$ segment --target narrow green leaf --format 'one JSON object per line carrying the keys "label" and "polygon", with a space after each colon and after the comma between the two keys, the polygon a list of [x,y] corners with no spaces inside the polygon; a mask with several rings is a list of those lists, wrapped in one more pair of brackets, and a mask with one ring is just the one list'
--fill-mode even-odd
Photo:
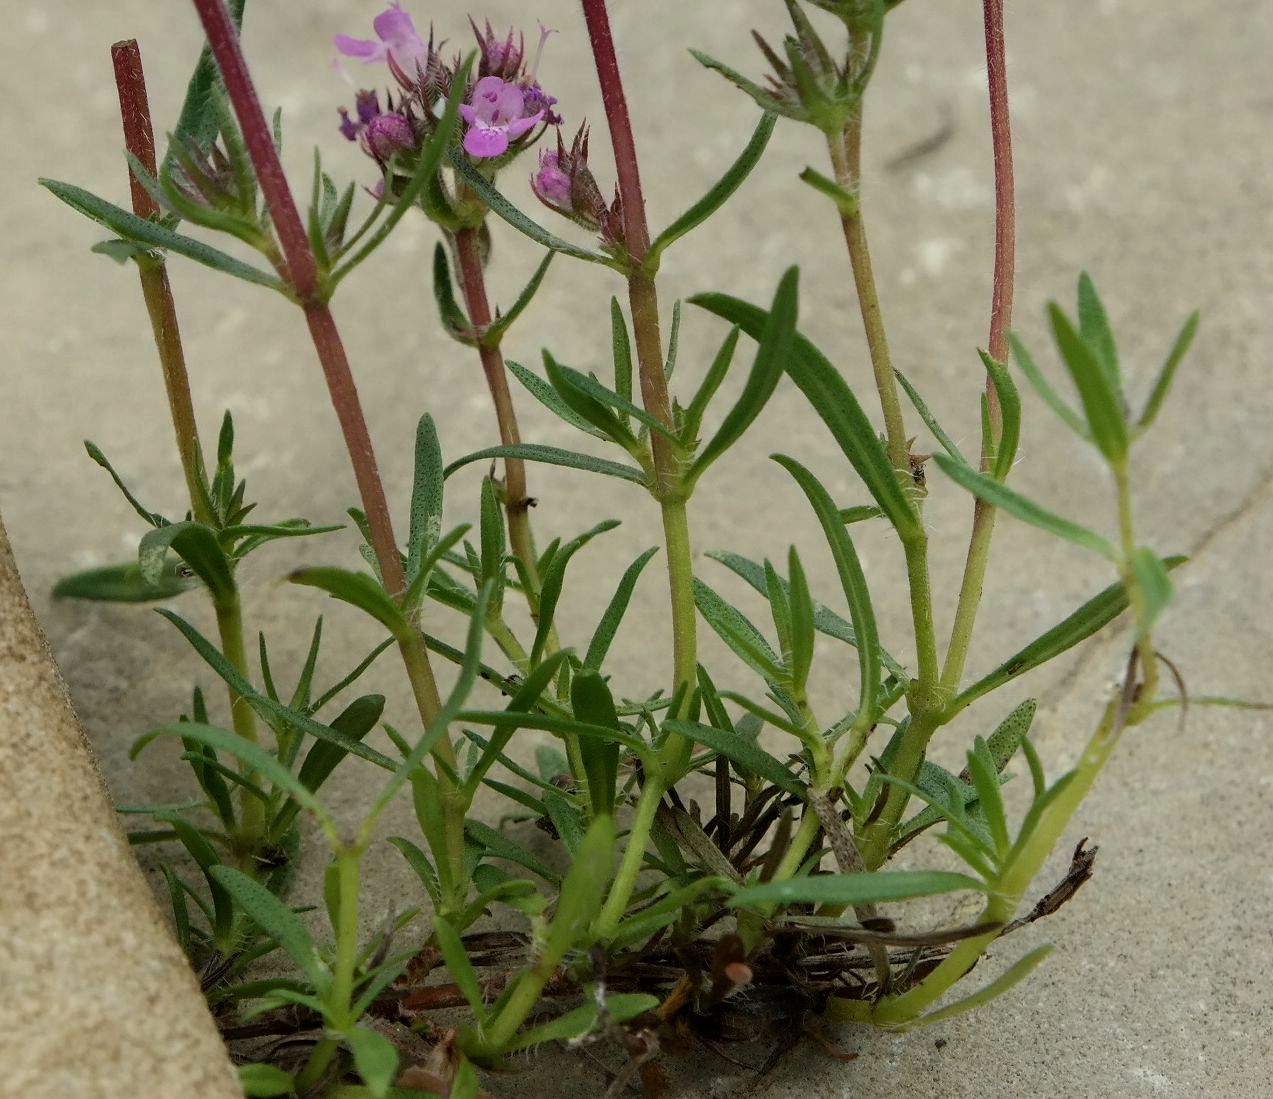
{"label": "narrow green leaf", "polygon": [[970,465],[951,437],[947,434],[911,382],[900,370],[895,370],[894,374],[924,423],[937,441],[953,459],[965,465]]}
{"label": "narrow green leaf", "polygon": [[[984,351],[978,351],[997,396],[1001,413],[1002,430],[998,444],[994,449],[994,461],[991,473],[996,480],[1004,482],[1010,472],[1016,457],[1020,435],[1021,409],[1019,394],[1009,372],[1004,365],[999,363]],[[989,435],[985,439],[989,444]]]}
{"label": "narrow green leaf", "polygon": [[222,865],[214,868],[211,873],[231,894],[248,915],[289,955],[321,995],[329,977],[329,972],[313,940],[297,915],[263,886],[232,867]]}
{"label": "narrow green leaf", "polygon": [[[509,1053],[553,1041],[562,1041],[589,1033],[598,1021],[595,1002],[589,996],[589,1002],[550,1021],[522,1032],[504,1050]],[[660,1002],[656,996],[640,993],[618,993],[607,996],[605,1000],[607,1016],[612,1023],[624,1023],[657,1007]]]}
{"label": "narrow green leaf", "polygon": [[633,364],[631,344],[625,318],[617,298],[612,296],[610,304],[612,339],[612,355],[614,364],[615,384],[615,391],[627,404],[632,404],[633,392]]}
{"label": "narrow green leaf", "polygon": [[[384,712],[385,696],[377,694],[368,694],[353,700],[331,723],[331,728],[357,741],[361,741],[375,726]],[[298,781],[313,794],[318,790],[348,753],[343,746],[327,741],[317,740],[311,747],[297,774]],[[299,811],[300,805],[290,799],[279,812],[271,826],[271,833],[281,836]]]}
{"label": "narrow green leaf", "polygon": [[1108,540],[1090,529],[1047,510],[995,480],[956,462],[944,455],[934,455],[934,460],[949,477],[975,495],[1028,523],[1060,538],[1095,552],[1112,561],[1118,561],[1118,552]]}
{"label": "narrow green leaf", "polygon": [[358,608],[377,620],[399,639],[409,636],[412,628],[399,607],[376,579],[367,574],[333,567],[314,566],[294,570],[288,577],[289,582],[300,585],[316,587],[335,598]]}
{"label": "narrow green leaf", "polygon": [[601,909],[611,878],[615,841],[615,824],[609,814],[595,817],[575,854],[558,896],[554,918],[545,935],[538,959],[538,966],[548,969],[556,967],[571,949],[575,947]]}
{"label": "narrow green leaf", "polygon": [[728,907],[805,903],[856,905],[909,899],[958,891],[985,892],[983,883],[965,874],[942,871],[883,871],[811,876],[767,882],[741,888],[726,902]]}
{"label": "narrow green leaf", "polygon": [[465,821],[465,831],[468,836],[483,847],[487,856],[512,862],[523,867],[553,885],[560,884],[561,878],[545,864],[528,850],[510,840],[506,836],[480,821],[470,819]]}
{"label": "narrow green leaf", "polygon": [[580,248],[549,232],[518,209],[487,180],[470,161],[467,155],[457,147],[446,151],[451,166],[469,189],[495,214],[519,232],[554,252],[559,252],[575,258],[620,269],[617,261],[609,257]]}
{"label": "narrow green leaf", "polygon": [[404,837],[390,836],[387,841],[400,851],[413,871],[417,874],[435,908],[442,904],[442,892],[436,871],[423,851],[416,845]]}
{"label": "narrow green leaf", "polygon": [[987,824],[995,852],[1000,862],[1006,857],[1011,845],[1003,800],[999,788],[998,774],[985,739],[979,736],[974,739],[974,749],[968,753],[968,769],[973,785],[977,792],[977,805]]}
{"label": "narrow green leaf", "polygon": [[[1027,699],[1015,707],[993,732],[987,741],[987,749],[996,772],[1002,772],[1012,757],[1028,736],[1029,730],[1037,710],[1037,700]],[[961,781],[967,781],[971,777],[966,773],[960,775]]]}
{"label": "narrow green leaf", "polygon": [[481,335],[481,342],[487,346],[498,346],[503,336],[529,305],[539,288],[556,253],[548,251],[527,284],[523,289],[508,312],[498,315],[487,327]]}
{"label": "narrow green leaf", "polygon": [[1019,366],[1034,389],[1054,413],[1078,436],[1088,440],[1092,438],[1089,428],[1078,415],[1056,392],[1039,369],[1023,344],[1014,334],[1009,334],[1009,341],[1014,356]]}
{"label": "narrow green leaf", "polygon": [[813,603],[796,549],[793,545],[789,551],[790,602],[791,622],[790,628],[791,642],[791,653],[789,664],[793,689],[798,694],[803,694],[811,668],[815,643],[815,632]]}
{"label": "narrow green leaf", "polygon": [[185,573],[182,565],[177,559],[167,559],[162,564],[160,573],[153,581],[144,576],[136,562],[101,567],[77,572],[62,578],[54,586],[51,593],[54,598],[67,598],[120,603],[142,603],[169,599],[181,594],[195,585],[195,581]]}
{"label": "narrow green leaf", "polygon": [[[588,791],[593,817],[613,813],[618,773],[619,744],[585,737],[578,743],[588,783]],[[598,672],[583,670],[575,674],[571,684],[571,701],[573,714],[580,720],[621,731],[613,698],[605,682]]]}
{"label": "narrow green leaf", "polygon": [[362,1080],[371,1099],[386,1099],[397,1072],[399,1057],[396,1047],[388,1038],[378,1032],[365,1027],[355,1026],[343,1034],[353,1056],[354,1066]]}
{"label": "narrow green leaf", "polygon": [[479,513],[479,537],[481,552],[479,581],[483,583],[490,583],[492,590],[489,612],[497,613],[502,603],[505,574],[505,560],[506,544],[503,513],[496,496],[493,479],[487,475],[482,482]]}
{"label": "narrow green leaf", "polygon": [[646,253],[645,263],[649,269],[656,270],[664,250],[713,215],[736,191],[758,163],[771,137],[776,121],[776,115],[765,112],[742,152],[725,173],[708,191],[656,237]]}
{"label": "narrow green leaf", "polygon": [[[219,118],[215,98],[220,81],[216,63],[209,46],[205,43],[199,55],[195,68],[189,81],[176,126],[174,137],[192,142],[199,147],[207,146],[216,137],[219,127]],[[246,0],[228,0],[227,7],[236,30],[241,29]]]}
{"label": "narrow green leaf", "polygon": [[442,458],[436,430],[432,417],[426,414],[420,418],[416,429],[414,468],[406,565],[406,579],[409,586],[420,574],[423,559],[441,538],[443,507],[444,481]]}
{"label": "narrow green leaf", "polygon": [[671,381],[678,360],[680,327],[682,311],[682,303],[679,298],[673,302],[667,350],[664,363],[664,370],[665,380]]}
{"label": "narrow green leaf", "polygon": [[1165,563],[1151,550],[1141,547],[1133,550],[1127,559],[1144,604],[1140,609],[1141,618],[1137,626],[1142,637],[1148,635],[1156,619],[1171,601],[1173,589]]}
{"label": "narrow green leaf", "polygon": [[983,989],[957,1002],[923,1016],[906,1025],[903,1030],[946,1020],[970,1010],[980,1007],[1008,991],[1032,972],[1054,949],[1051,944],[1045,944],[1026,955]]}
{"label": "narrow green leaf", "polygon": [[[731,551],[708,551],[707,556],[723,564],[761,594],[765,593],[763,566]],[[856,647],[857,641],[856,634],[851,624],[821,603],[814,602],[814,626],[819,632]],[[880,649],[882,664],[897,678],[906,678],[908,673],[886,650]]]}
{"label": "narrow green leaf", "polygon": [[[268,721],[297,728],[317,738],[338,744],[351,754],[391,770],[396,766],[390,759],[381,753],[311,718],[306,714],[290,709],[258,692],[251,684],[213,645],[188,623],[167,609],[158,608],[156,612],[173,624],[183,635],[199,655],[229,687],[245,699]],[[173,727],[179,736],[191,727],[188,723]],[[246,743],[235,735],[216,729],[241,745]],[[249,763],[257,770],[262,768],[250,759]],[[271,774],[271,780],[279,784],[278,778]],[[139,748],[140,742],[131,749],[135,753]],[[262,752],[271,761],[274,757]]]}
{"label": "narrow green leaf", "polygon": [[487,1017],[485,1003],[479,980],[458,932],[442,916],[435,916],[433,923],[433,937],[441,952],[449,974],[467,1001],[480,1026]]}
{"label": "narrow green leaf", "polygon": [[237,1065],[238,1081],[247,1099],[271,1099],[292,1096],[295,1092],[295,1081],[292,1075],[275,1066],[263,1063]]}
{"label": "narrow green leaf", "polygon": [[1120,396],[1097,354],[1074,329],[1072,324],[1056,303],[1050,303],[1048,312],[1058,349],[1079,393],[1093,440],[1107,460],[1116,464],[1125,461],[1128,448],[1128,434]]}
{"label": "narrow green leaf", "polygon": [[756,775],[790,794],[801,795],[805,786],[783,762],[766,752],[754,741],[737,732],[723,730],[696,722],[680,719],[668,719],[662,725],[662,729],[685,737],[694,742],[703,744],[730,760],[743,773]]}
{"label": "narrow green leaf", "polygon": [[1173,381],[1177,369],[1190,347],[1196,334],[1200,318],[1199,312],[1195,311],[1186,321],[1175,341],[1159,373],[1143,411],[1137,423],[1137,430],[1141,431],[1149,427],[1156,419]]}
{"label": "narrow green leaf", "polygon": [[[961,692],[952,703],[952,716],[977,699],[998,688],[1010,680],[1049,661],[1097,632],[1127,608],[1128,598],[1125,585],[1120,581],[1106,588],[1078,608],[1062,621],[1016,653],[992,672]],[[1173,570],[1188,559],[1182,556],[1171,556],[1162,560],[1166,570]]]}
{"label": "narrow green leaf", "polygon": [[534,398],[561,419],[582,431],[596,438],[609,441],[609,437],[580,416],[561,399],[555,389],[532,371],[514,361],[507,361],[506,365],[509,371]]}
{"label": "narrow green leaf", "polygon": [[776,388],[784,370],[792,366],[792,351],[798,312],[798,269],[792,266],[783,275],[759,333],[757,350],[751,371],[737,402],[726,416],[713,438],[700,450],[686,475],[687,482],[691,484],[717,459],[738,440],[759,415]]}
{"label": "narrow green leaf", "polygon": [[1084,270],[1078,278],[1077,296],[1079,331],[1082,340],[1092,351],[1102,369],[1108,383],[1115,393],[1119,393],[1120,368],[1115,339],[1103,304],[1088,273]]}
{"label": "narrow green leaf", "polygon": [[490,447],[464,456],[446,467],[444,475],[448,477],[460,468],[471,463],[494,458],[517,458],[607,475],[642,485],[646,485],[646,474],[638,468],[577,452],[536,444],[516,444]]}
{"label": "narrow green leaf", "polygon": [[291,794],[303,807],[312,811],[324,822],[328,817],[315,797],[301,782],[298,777],[281,764],[273,754],[256,744],[246,740],[232,731],[184,720],[156,727],[136,739],[129,750],[129,758],[133,759],[148,745],[159,737],[171,736],[205,745],[238,759],[250,769],[269,779],[274,786]]}
{"label": "narrow green leaf", "polygon": [[[563,400],[614,441],[630,450],[640,448],[627,426],[627,418],[631,417],[674,442],[678,440],[674,432],[633,402],[610,390],[595,378],[558,363],[545,350],[544,359],[549,380]],[[591,402],[602,407],[597,409]]]}
{"label": "narrow green leaf", "polygon": [[868,586],[853,544],[830,496],[810,471],[793,459],[783,455],[773,455],[774,460],[790,473],[807,497],[819,521],[829,545],[849,607],[859,659],[860,682],[858,711],[873,714],[879,685],[881,661],[878,635]]}
{"label": "narrow green leaf", "polygon": [[531,653],[531,665],[539,663],[550,635],[557,606],[563,588],[566,568],[575,553],[598,535],[613,529],[620,524],[616,519],[602,522],[567,542],[554,554],[550,563],[543,573],[539,604],[539,618]]}
{"label": "narrow green leaf", "polygon": [[167,525],[167,520],[156,512],[152,512],[145,508],[129,489],[121,477],[99,447],[90,440],[84,440],[85,451],[94,463],[105,469],[123,496],[136,513],[150,526],[158,528]]}
{"label": "narrow green leaf", "polygon": [[291,292],[277,276],[258,269],[202,242],[175,232],[153,221],[144,219],[81,188],[67,183],[42,178],[38,182],[56,197],[85,216],[124,238],[155,249],[163,249],[186,257],[205,266],[250,283],[265,286],[286,296]]}
{"label": "narrow green leaf", "polygon": [[735,325],[728,333],[684,415],[684,438],[690,443],[695,441],[702,423],[702,419],[711,400],[723,382],[732,363],[741,330]]}
{"label": "narrow green leaf", "polygon": [[471,344],[476,340],[471,323],[456,299],[452,282],[448,257],[444,245],[439,242],[435,247],[432,269],[433,277],[433,294],[443,328],[449,335],[463,343]]}
{"label": "narrow green leaf", "polygon": [[630,602],[637,581],[644,567],[658,550],[658,546],[647,548],[625,571],[613,596],[595,630],[586,653],[583,663],[584,669],[601,670],[610,646]]}
{"label": "narrow green leaf", "polygon": [[167,571],[165,560],[168,549],[178,554],[181,558],[208,588],[214,600],[220,601],[232,598],[236,590],[231,566],[213,530],[200,523],[188,521],[164,526],[145,533],[139,545],[138,562],[143,578],[149,583],[154,584],[162,580]]}
{"label": "narrow green leaf", "polygon": [[[788,372],[826,425],[875,500],[903,539],[911,539],[923,536],[922,526],[875,432],[853,393],[837,370],[813,344],[797,333],[792,356],[787,365]],[[763,330],[766,316],[765,311],[731,296],[719,294],[702,294],[689,300],[739,327],[755,340]],[[909,480],[909,471],[900,472]]]}
{"label": "narrow green leaf", "polygon": [[730,648],[768,683],[781,682],[785,677],[779,658],[749,619],[698,578],[693,579],[693,593],[696,606],[703,618]]}

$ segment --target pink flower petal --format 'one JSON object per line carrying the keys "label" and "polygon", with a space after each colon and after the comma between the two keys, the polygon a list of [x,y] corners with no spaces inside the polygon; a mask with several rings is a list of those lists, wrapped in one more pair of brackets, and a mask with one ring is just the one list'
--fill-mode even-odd
{"label": "pink flower petal", "polygon": [[509,143],[508,135],[503,128],[486,126],[480,122],[468,130],[464,138],[463,145],[465,151],[475,158],[488,158],[500,156],[507,150]]}
{"label": "pink flower petal", "polygon": [[387,49],[383,44],[375,41],[357,39],[344,35],[335,35],[333,39],[333,43],[339,52],[349,57],[361,57],[368,63],[384,60],[387,55]]}
{"label": "pink flower petal", "polygon": [[515,139],[533,128],[543,116],[544,111],[540,111],[534,115],[512,121],[505,128],[509,140]]}

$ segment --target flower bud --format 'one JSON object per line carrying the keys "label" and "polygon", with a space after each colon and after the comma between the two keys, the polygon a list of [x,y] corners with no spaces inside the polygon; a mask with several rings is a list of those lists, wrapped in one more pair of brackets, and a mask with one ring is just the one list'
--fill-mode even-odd
{"label": "flower bud", "polygon": [[396,152],[414,147],[416,139],[413,129],[409,121],[398,113],[382,113],[373,118],[367,125],[364,132],[364,137],[374,156],[381,161],[387,160]]}

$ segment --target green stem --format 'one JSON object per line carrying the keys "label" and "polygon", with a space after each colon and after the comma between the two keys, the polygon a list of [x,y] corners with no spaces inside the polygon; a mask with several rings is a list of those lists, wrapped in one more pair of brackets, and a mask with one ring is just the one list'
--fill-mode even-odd
{"label": "green stem", "polygon": [[909,446],[903,419],[899,390],[890,356],[861,209],[860,163],[862,118],[860,105],[852,120],[843,133],[829,138],[828,145],[837,184],[855,198],[855,213],[841,212],[841,224],[850,260],[869,352],[885,425],[886,447],[890,462],[900,479],[910,480]]}
{"label": "green stem", "polygon": [[663,775],[656,773],[647,776],[639,797],[620,864],[605,903],[594,925],[594,934],[597,939],[603,940],[613,935],[624,915],[644,862],[647,841],[660,803],[667,786]]}
{"label": "green stem", "polygon": [[[1001,925],[1011,919],[1030,884],[1063,833],[1111,754],[1127,721],[1136,687],[1136,657],[1130,662],[1120,697],[1110,702],[1067,785],[1047,807],[1029,833],[1019,837],[996,881],[991,884],[990,895],[979,921]],[[970,971],[999,933],[997,929],[959,943],[944,961],[918,985],[903,995],[883,998],[868,1015],[870,1021],[881,1026],[903,1026],[912,1021]]]}
{"label": "green stem", "polygon": [[[337,926],[333,928],[335,935],[335,950],[332,985],[326,998],[327,1020],[334,1030],[342,1031],[353,1027],[357,1021],[351,1014],[357,959],[357,938],[359,911],[358,887],[362,846],[355,845],[341,848],[335,852],[338,896]],[[297,1079],[296,1087],[298,1094],[306,1095],[322,1080],[339,1049],[340,1039],[324,1035],[318,1042]]]}
{"label": "green stem", "polygon": [[[995,179],[995,247],[988,352],[998,363],[1008,362],[1007,332],[1011,326],[1015,276],[1015,207],[1014,174],[1006,68],[1002,0],[983,0],[988,92]],[[953,695],[957,690],[968,655],[984,584],[997,510],[979,497],[975,500],[972,532],[942,679],[943,689]],[[1002,434],[1002,413],[996,388],[988,377],[985,387],[990,433],[988,452],[982,455],[981,470],[988,473],[990,452],[997,448]]]}
{"label": "green stem", "polygon": [[[684,685],[692,688],[697,675],[696,627],[696,610],[693,592],[692,557],[686,504],[683,499],[673,498],[662,501],[662,512],[672,613],[674,681],[678,690]],[[662,755],[672,781],[687,766],[694,744],[685,737],[669,736]]]}

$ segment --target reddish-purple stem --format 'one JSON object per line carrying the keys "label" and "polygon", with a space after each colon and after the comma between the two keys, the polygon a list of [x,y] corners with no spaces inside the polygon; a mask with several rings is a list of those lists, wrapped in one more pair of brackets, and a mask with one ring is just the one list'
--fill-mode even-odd
{"label": "reddish-purple stem", "polygon": [[318,298],[317,264],[274,145],[272,135],[253,86],[232,20],[222,0],[193,0],[234,110],[287,265],[288,278],[302,303],[354,471],[384,585],[390,593],[398,594],[405,589],[405,577],[372,444],[341,338],[327,304]]}
{"label": "reddish-purple stem", "polygon": [[[154,136],[140,51],[136,40],[130,39],[115,44],[110,48],[117,89],[126,148],[136,157],[152,178],[157,174]],[[129,180],[133,210],[139,217],[147,219],[159,213],[159,209],[153,198],[130,171]]]}
{"label": "reddish-purple stem", "polygon": [[631,122],[604,0],[581,0],[601,90],[615,158],[617,182],[622,202],[627,246],[633,258],[639,263],[650,245],[637,157]]}
{"label": "reddish-purple stem", "polygon": [[[1007,362],[1007,333],[1011,325],[1013,298],[1015,257],[1015,212],[1013,162],[1005,58],[1003,15],[1003,0],[983,0],[991,128],[995,174],[995,244],[994,277],[988,353],[999,362]],[[999,426],[999,411],[997,396],[992,385],[988,384],[987,391],[993,425]]]}
{"label": "reddish-purple stem", "polygon": [[[146,256],[138,262],[140,281],[159,356],[179,454],[194,516],[201,522],[211,522],[213,518],[207,507],[198,431],[177,315],[164,261]],[[140,51],[135,39],[114,44],[111,53],[126,147],[153,178],[156,174],[155,142]],[[130,170],[129,181],[134,214],[147,220],[160,213],[156,202]]]}
{"label": "reddish-purple stem", "polygon": [[252,82],[233,22],[223,0],[193,0],[239,124],[288,267],[288,278],[301,300],[308,305],[317,291],[317,265],[295,202],[285,176],[267,123]]}

